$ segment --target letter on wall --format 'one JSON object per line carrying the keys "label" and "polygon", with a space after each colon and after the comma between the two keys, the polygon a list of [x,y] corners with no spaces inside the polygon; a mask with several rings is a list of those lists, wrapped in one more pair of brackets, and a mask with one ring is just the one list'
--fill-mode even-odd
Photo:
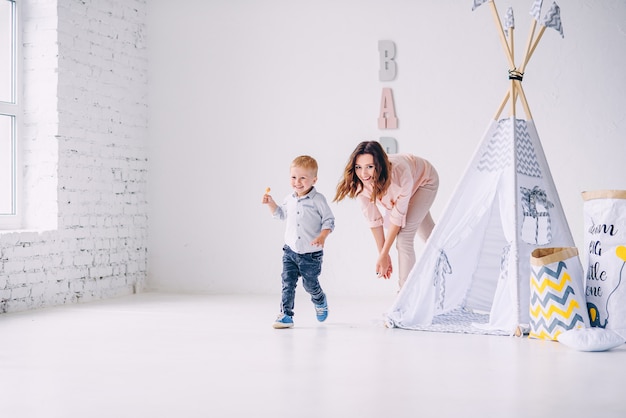
{"label": "letter on wall", "polygon": [[390,81],[395,79],[396,75],[396,62],[394,61],[396,50],[395,45],[393,41],[387,40],[381,40],[378,42],[378,46],[380,61],[379,77],[380,81]]}
{"label": "letter on wall", "polygon": [[378,129],[396,129],[398,126],[398,120],[396,116],[395,111],[393,100],[392,89],[390,88],[383,88],[382,91],[381,105],[380,112],[378,120]]}

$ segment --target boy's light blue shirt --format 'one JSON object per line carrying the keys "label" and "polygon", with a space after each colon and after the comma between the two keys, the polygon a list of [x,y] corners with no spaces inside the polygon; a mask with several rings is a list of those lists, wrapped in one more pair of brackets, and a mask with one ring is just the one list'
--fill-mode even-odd
{"label": "boy's light blue shirt", "polygon": [[324,196],[313,187],[309,193],[302,197],[298,197],[295,192],[285,198],[282,204],[278,206],[273,215],[274,219],[286,220],[285,243],[295,252],[301,254],[310,253],[322,250],[322,247],[311,245],[311,243],[320,233],[324,229],[334,230],[334,224],[335,218]]}

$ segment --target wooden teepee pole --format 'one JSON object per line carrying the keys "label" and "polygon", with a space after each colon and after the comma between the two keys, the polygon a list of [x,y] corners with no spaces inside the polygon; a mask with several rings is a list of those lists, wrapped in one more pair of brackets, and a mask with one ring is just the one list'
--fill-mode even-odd
{"label": "wooden teepee pole", "polygon": [[[526,115],[527,119],[532,120],[532,115],[524,92],[522,86],[521,82],[518,80],[512,80],[515,84],[516,97],[519,97]],[[493,120],[498,120],[503,111],[511,96],[511,89],[507,89],[506,93],[494,116]]]}
{"label": "wooden teepee pole", "polygon": [[506,39],[505,33],[502,25],[494,0],[489,1],[491,7],[492,15],[496,24],[500,38],[502,44],[511,69],[515,69],[514,59]]}
{"label": "wooden teepee pole", "polygon": [[532,46],[526,55],[524,59],[524,61],[521,67],[522,71],[526,66],[538,44],[546,29],[546,26],[541,25],[541,26],[536,38],[533,43]]}
{"label": "wooden teepee pole", "polygon": [[525,94],[522,87],[521,81],[517,80],[516,79],[517,90],[524,109],[524,111],[528,120],[532,120],[532,116],[530,110]]}
{"label": "wooden teepee pole", "polygon": [[[546,26],[542,25],[535,39],[534,38],[535,33],[538,21],[534,15],[533,17],[530,29],[523,60],[519,70],[520,75],[523,76],[526,67],[532,55],[545,31]],[[523,89],[520,81],[518,81],[518,89],[520,97],[527,119],[532,120],[532,115]]]}
{"label": "wooden teepee pole", "polygon": [[[489,1],[489,2],[495,24],[498,31],[501,43],[505,52],[506,57],[509,63],[510,73],[517,73],[514,61],[514,27],[509,27],[509,41],[508,41],[501,21],[494,0]],[[506,104],[510,99],[511,107],[511,116],[516,117],[516,107],[517,93],[516,80],[511,79],[510,87],[503,101],[497,111],[495,120],[497,120]]]}
{"label": "wooden teepee pole", "polygon": [[507,89],[505,96],[497,110],[496,115],[495,113],[494,120],[498,121],[497,120],[499,119],[502,112],[510,98],[511,93],[510,89]]}
{"label": "wooden teepee pole", "polygon": [[[514,79],[510,79],[510,87],[511,107],[510,116],[516,118],[516,103],[517,99],[516,90],[516,83]],[[513,64],[512,69],[515,69],[514,60],[515,53],[514,52],[514,26],[510,26],[508,29],[508,38],[509,44],[508,44],[511,57]]]}
{"label": "wooden teepee pole", "polygon": [[533,40],[534,34],[536,29],[537,21],[534,17],[531,23],[531,27],[529,31],[529,35],[524,55],[524,59],[520,68],[519,71],[523,74],[529,58],[530,51],[532,47]]}
{"label": "wooden teepee pole", "polygon": [[531,120],[532,116],[521,82],[526,67],[545,31],[546,26],[541,25],[536,37],[535,34],[537,23],[537,19],[533,18],[528,39],[526,45],[524,56],[521,66],[517,69],[514,60],[514,30],[513,26],[508,28],[508,41],[495,4],[495,0],[488,0],[494,21],[510,68],[509,72],[510,86],[497,110],[494,120],[498,120],[502,112],[510,100],[511,104],[511,116],[516,117],[516,103],[519,97],[527,119]]}

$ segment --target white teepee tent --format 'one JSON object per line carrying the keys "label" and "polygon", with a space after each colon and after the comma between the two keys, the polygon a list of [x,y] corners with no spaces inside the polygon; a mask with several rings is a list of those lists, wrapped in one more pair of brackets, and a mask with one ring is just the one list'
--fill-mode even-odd
{"label": "white teepee tent", "polygon": [[[541,0],[536,0],[531,10],[533,20],[524,58],[520,67],[514,65],[513,36],[513,16],[510,8],[503,26],[493,0],[474,0],[474,8],[486,2],[490,5],[509,64],[510,87],[464,175],[426,244],[425,249],[385,318],[387,326],[400,328],[479,333],[511,334],[518,331],[520,325],[529,323],[530,275],[529,254],[538,247],[570,247],[574,244],[521,84],[524,69],[547,26],[562,32],[558,6],[553,4],[535,35],[535,30],[540,18]],[[520,100],[526,119],[517,118],[515,104]],[[510,106],[510,117],[499,117],[508,102]]]}

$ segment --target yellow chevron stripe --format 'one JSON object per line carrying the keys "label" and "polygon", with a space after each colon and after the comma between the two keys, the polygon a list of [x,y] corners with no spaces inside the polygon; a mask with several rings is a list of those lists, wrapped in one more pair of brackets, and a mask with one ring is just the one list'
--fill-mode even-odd
{"label": "yellow chevron stripe", "polygon": [[551,335],[544,330],[543,329],[540,333],[532,332],[529,333],[529,337],[539,339],[557,340],[557,337],[563,332],[560,330],[556,331],[553,337],[552,335]]}
{"label": "yellow chevron stripe", "polygon": [[531,274],[531,287],[537,290],[541,294],[543,294],[545,290],[548,286],[552,288],[561,292],[567,283],[571,281],[571,276],[565,271],[562,275],[560,280],[558,282],[554,282],[548,279],[540,281]]}
{"label": "yellow chevron stripe", "polygon": [[553,305],[546,311],[543,310],[543,306],[539,305],[534,309],[531,306],[530,313],[533,318],[538,318],[540,313],[544,318],[548,318],[555,313],[559,314],[565,318],[569,318],[574,310],[575,309],[580,307],[579,303],[573,298],[568,305],[567,310],[562,309],[557,305]]}

